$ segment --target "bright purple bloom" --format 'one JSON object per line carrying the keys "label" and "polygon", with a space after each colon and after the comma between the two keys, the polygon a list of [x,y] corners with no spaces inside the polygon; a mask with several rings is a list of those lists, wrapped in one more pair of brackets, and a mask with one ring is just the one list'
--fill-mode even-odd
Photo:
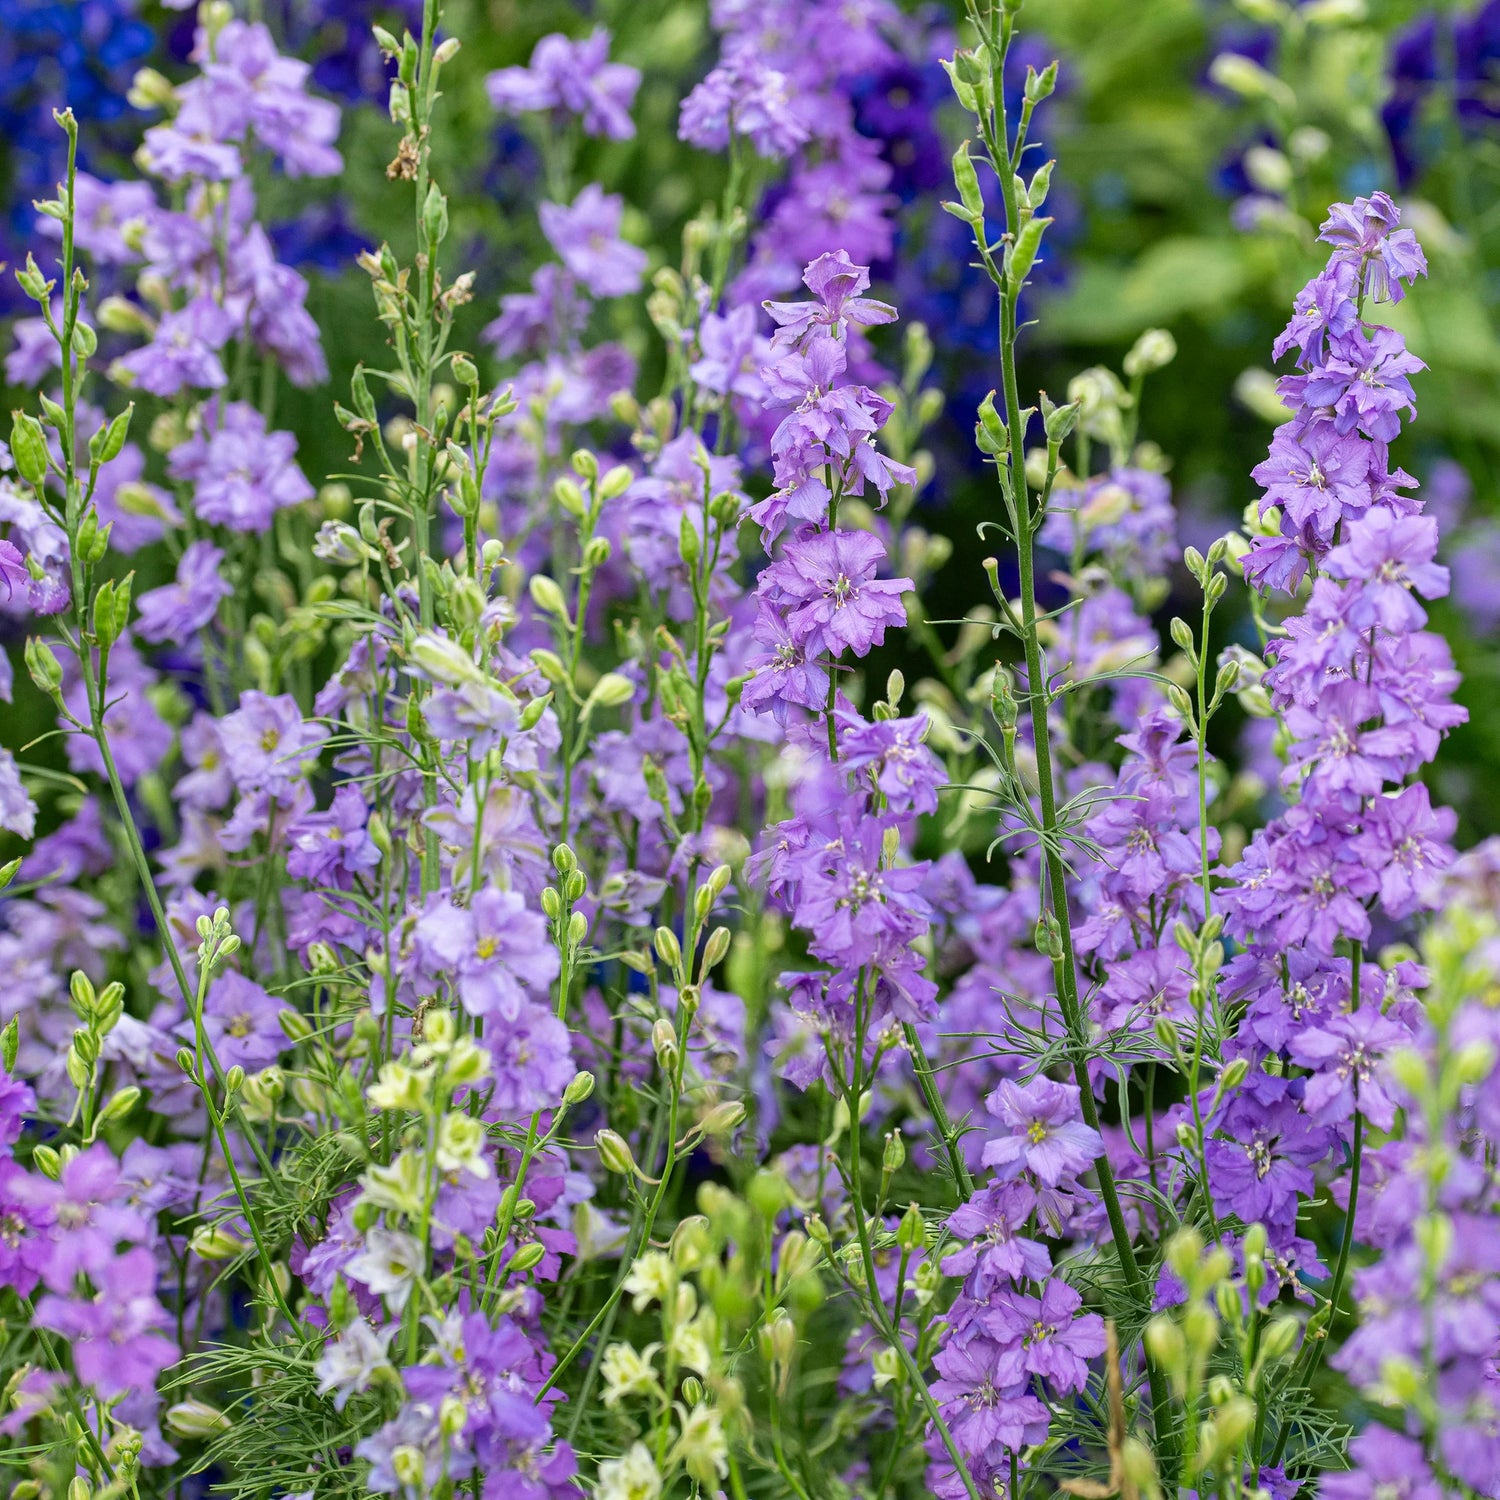
{"label": "bright purple bloom", "polygon": [[35,830],[36,805],[22,783],[16,763],[10,751],[0,746],[0,828],[30,840]]}
{"label": "bright purple bloom", "polygon": [[1348,1452],[1354,1466],[1349,1472],[1327,1474],[1319,1480],[1319,1493],[1323,1500],[1443,1500],[1446,1492],[1433,1475],[1425,1457],[1421,1444],[1384,1426],[1371,1425],[1353,1439]]}
{"label": "bright purple bloom", "polygon": [[843,249],[820,256],[805,268],[802,279],[817,300],[812,302],[766,302],[764,307],[778,327],[771,344],[774,353],[797,351],[822,334],[843,340],[850,325],[871,326],[891,323],[898,317],[895,307],[863,295],[871,285],[868,267],[855,265]]}
{"label": "bright purple bloom", "polygon": [[114,1259],[118,1244],[147,1240],[150,1228],[142,1216],[124,1205],[120,1167],[109,1148],[98,1143],[64,1162],[58,1181],[32,1176],[19,1182],[19,1192],[35,1206],[50,1212],[54,1247],[41,1271],[44,1281],[54,1292],[70,1292],[78,1273],[94,1276]]}
{"label": "bright purple bloom", "polygon": [[181,1356],[176,1344],[161,1332],[168,1326],[168,1315],[155,1296],[156,1258],[146,1248],[135,1248],[90,1270],[97,1294],[88,1300],[70,1300],[51,1293],[37,1302],[35,1322],[68,1338],[77,1377],[103,1399],[113,1398],[134,1389],[152,1389],[159,1372]]}
{"label": "bright purple bloom", "polygon": [[981,1457],[997,1446],[1018,1450],[1045,1437],[1048,1420],[1047,1408],[1028,1391],[1024,1382],[1005,1384],[996,1373],[1007,1352],[998,1342],[976,1331],[966,1338],[950,1337],[932,1360],[940,1378],[932,1382],[931,1390],[962,1452]]}
{"label": "bright purple bloom", "polygon": [[1056,1275],[1046,1279],[1040,1298],[1014,1291],[1000,1292],[978,1317],[983,1328],[1002,1348],[996,1375],[1002,1383],[1020,1383],[1030,1376],[1040,1376],[1061,1393],[1085,1388],[1089,1374],[1088,1361],[1104,1353],[1106,1342],[1104,1320],[1096,1314],[1080,1313],[1081,1296]]}
{"label": "bright purple bloom", "polygon": [[946,768],[923,742],[929,726],[926,714],[868,724],[854,715],[843,716],[844,731],[840,747],[840,761],[851,770],[867,770],[892,813],[934,813],[938,805],[937,791],[948,781]]}
{"label": "bright purple bloom", "polygon": [[521,894],[486,886],[475,894],[467,907],[458,907],[442,892],[430,896],[413,930],[413,951],[417,974],[425,978],[447,973],[455,985],[459,1000],[468,1014],[516,1019],[532,994],[545,1002],[559,970],[559,960],[542,914],[527,909]]}
{"label": "bright purple bloom", "polygon": [[145,391],[160,397],[169,398],[189,389],[212,390],[222,387],[228,379],[218,353],[235,331],[234,318],[209,296],[198,296],[181,309],[164,315],[151,342],[123,357],[118,363]]}
{"label": "bright purple bloom", "polygon": [[1427,787],[1419,782],[1400,791],[1373,799],[1365,809],[1363,830],[1350,845],[1371,869],[1379,872],[1381,904],[1389,917],[1400,920],[1423,908],[1436,905],[1440,899],[1438,877],[1455,859],[1451,841],[1458,821],[1451,808],[1433,808]]}
{"label": "bright purple bloom", "polygon": [[1024,1181],[1016,1180],[983,1188],[967,1203],[960,1206],[947,1220],[947,1228],[955,1238],[971,1242],[946,1256],[941,1265],[946,1274],[968,1277],[967,1292],[978,1300],[986,1300],[994,1289],[1010,1282],[1046,1279],[1051,1269],[1051,1258],[1044,1246],[1024,1234],[1035,1206],[1035,1195]]}
{"label": "bright purple bloom", "polygon": [[749,139],[759,156],[786,159],[810,138],[811,130],[805,107],[788,77],[747,50],[721,62],[682,102],[678,131],[679,138],[702,149],[720,153],[728,148],[731,133]]}
{"label": "bright purple bloom", "polygon": [[1273,357],[1279,361],[1290,349],[1296,348],[1303,363],[1317,363],[1322,357],[1328,336],[1342,336],[1352,331],[1359,321],[1354,296],[1356,272],[1347,262],[1335,262],[1308,283],[1294,301],[1294,316],[1273,345]]}
{"label": "bright purple bloom", "polygon": [[272,697],[253,689],[242,694],[239,709],[219,720],[219,738],[224,761],[235,784],[242,793],[264,792],[284,803],[303,785],[308,768],[315,763],[329,731],[319,725],[304,721],[294,698],[288,694]]}
{"label": "bright purple bloom", "polygon": [[1099,1133],[1081,1121],[1079,1088],[1040,1075],[1023,1085],[1005,1080],[986,1101],[986,1109],[1004,1126],[1007,1133],[990,1139],[983,1150],[983,1164],[996,1167],[1002,1179],[1012,1178],[1027,1170],[1049,1188],[1086,1172],[1105,1149]]}
{"label": "bright purple bloom", "polygon": [[1390,442],[1400,433],[1401,411],[1415,412],[1415,402],[1409,376],[1426,368],[1425,363],[1409,352],[1400,334],[1389,328],[1373,327],[1368,336],[1358,331],[1329,341],[1324,360],[1305,377],[1285,377],[1281,386],[1311,407],[1330,409],[1340,435],[1357,430],[1375,441]]}
{"label": "bright purple bloom", "polygon": [[379,865],[380,853],[366,830],[369,809],[358,788],[344,784],[335,791],[329,811],[305,815],[287,829],[287,871],[293,878],[306,880],[315,885],[347,887],[347,878],[368,873]]}
{"label": "bright purple bloom", "polygon": [[900,597],[914,586],[909,579],[876,580],[876,567],[886,554],[881,541],[869,532],[833,531],[799,539],[789,544],[782,558],[763,572],[759,588],[760,596],[775,607],[787,609],[787,623],[794,641],[811,654],[825,652],[837,658],[847,647],[860,657],[882,642],[887,626],[904,624],[906,616]]}
{"label": "bright purple bloom", "polygon": [[1293,1061],[1314,1071],[1306,1086],[1305,1106],[1311,1118],[1326,1125],[1348,1119],[1357,1108],[1379,1129],[1389,1129],[1394,1120],[1396,1104],[1388,1091],[1384,1059],[1389,1051],[1410,1044],[1412,1037],[1408,1029],[1383,1016],[1378,1008],[1365,1003],[1353,1012],[1326,1017],[1319,1028],[1292,1036],[1288,1047]]}
{"label": "bright purple bloom", "polygon": [[1413,590],[1430,599],[1446,595],[1449,583],[1449,569],[1434,562],[1438,543],[1437,523],[1425,515],[1399,516],[1380,506],[1350,525],[1345,542],[1328,553],[1324,566],[1331,576],[1361,583],[1349,606],[1349,623],[1363,629],[1377,625],[1394,634],[1419,630],[1426,622],[1426,613],[1413,597]]}

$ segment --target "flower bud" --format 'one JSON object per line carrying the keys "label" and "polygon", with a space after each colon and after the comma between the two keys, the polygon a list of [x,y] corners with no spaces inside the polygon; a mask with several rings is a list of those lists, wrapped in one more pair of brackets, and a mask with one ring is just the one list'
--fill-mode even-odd
{"label": "flower bud", "polygon": [[520,1246],[506,1267],[507,1271],[519,1275],[533,1269],[545,1258],[546,1248],[539,1242],[533,1240]]}
{"label": "flower bud", "polygon": [[681,965],[681,949],[675,934],[669,927],[661,926],[656,929],[654,940],[655,951],[662,964],[674,970]]}
{"label": "flower bud", "polygon": [[606,1128],[595,1133],[595,1145],[605,1170],[616,1175],[632,1175],[638,1170],[629,1145],[617,1132]]}
{"label": "flower bud", "polygon": [[699,1123],[704,1134],[709,1137],[721,1137],[731,1133],[745,1120],[746,1112],[743,1102],[737,1101],[722,1101],[711,1107],[704,1115]]}
{"label": "flower bud", "polygon": [[557,582],[544,574],[535,574],[530,578],[528,586],[531,599],[538,609],[544,613],[557,617],[566,623],[569,617],[566,601]]}
{"label": "flower bud", "polygon": [[925,1226],[921,1212],[916,1204],[912,1203],[898,1224],[897,1233],[897,1241],[899,1249],[910,1254],[924,1247],[925,1241]]}
{"label": "flower bud", "polygon": [[722,926],[715,929],[711,934],[705,946],[702,958],[701,973],[707,976],[727,955],[731,946],[732,936],[728,928]]}
{"label": "flower bud", "polygon": [[580,1069],[566,1087],[563,1096],[563,1105],[573,1107],[586,1101],[593,1094],[596,1079],[593,1073]]}
{"label": "flower bud", "polygon": [[882,1162],[882,1172],[888,1176],[901,1169],[906,1159],[906,1152],[902,1135],[899,1128],[888,1133],[885,1138]]}
{"label": "flower bud", "polygon": [[1123,363],[1125,374],[1133,379],[1159,370],[1172,362],[1177,352],[1176,340],[1166,329],[1146,329],[1138,338],[1126,356]]}
{"label": "flower bud", "polygon": [[200,1400],[188,1400],[172,1405],[164,1414],[164,1425],[175,1436],[187,1439],[208,1438],[228,1430],[232,1424],[230,1418],[220,1409]]}
{"label": "flower bud", "polygon": [[1275,1360],[1290,1354],[1296,1343],[1300,1327],[1297,1317],[1288,1314],[1273,1319],[1266,1327],[1261,1335],[1260,1346],[1261,1357],[1267,1360]]}
{"label": "flower bud", "polygon": [[192,1234],[189,1247],[191,1251],[202,1259],[212,1261],[226,1261],[236,1259],[244,1253],[245,1243],[221,1226],[202,1225]]}
{"label": "flower bud", "polygon": [[1144,1333],[1145,1348],[1152,1361],[1172,1378],[1175,1383],[1179,1384],[1186,1367],[1186,1344],[1181,1330],[1171,1318],[1159,1315],[1147,1323]]}

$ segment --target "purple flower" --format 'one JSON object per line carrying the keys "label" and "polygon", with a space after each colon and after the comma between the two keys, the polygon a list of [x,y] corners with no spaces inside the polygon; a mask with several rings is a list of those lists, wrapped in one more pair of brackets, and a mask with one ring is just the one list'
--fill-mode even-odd
{"label": "purple flower", "polygon": [[1055,1275],[1046,1279],[1040,1299],[1013,1290],[999,1293],[978,1317],[986,1332],[1002,1347],[997,1372],[1001,1383],[1020,1383],[1030,1376],[1040,1376],[1060,1392],[1083,1390],[1088,1380],[1088,1360],[1104,1353],[1106,1343],[1104,1321],[1099,1315],[1080,1313],[1081,1296]]}
{"label": "purple flower", "polygon": [[79,1273],[94,1276],[113,1261],[119,1243],[147,1240],[150,1227],[140,1214],[122,1204],[122,1181],[118,1163],[106,1145],[96,1144],[64,1162],[58,1181],[29,1176],[17,1185],[21,1195],[50,1213],[53,1241],[51,1252],[42,1268],[43,1281],[55,1292],[70,1292]]}
{"label": "purple flower", "polygon": [[1418,630],[1426,623],[1426,613],[1413,597],[1414,590],[1431,599],[1448,593],[1449,571],[1433,561],[1439,544],[1436,522],[1423,515],[1399,516],[1380,506],[1350,525],[1345,542],[1330,551],[1324,564],[1331,576],[1361,583],[1350,603],[1348,617],[1352,625],[1363,630],[1377,625],[1394,634]]}
{"label": "purple flower", "polygon": [[192,483],[194,510],[203,520],[241,532],[262,532],[270,526],[275,511],[310,499],[315,492],[295,462],[296,440],[289,432],[268,432],[262,415],[246,403],[234,402],[219,412],[217,402],[204,410],[204,427],[171,453],[167,466],[172,478]]}
{"label": "purple flower", "polygon": [[639,69],[608,61],[611,34],[600,26],[586,39],[575,43],[559,32],[539,39],[527,67],[509,67],[487,75],[486,86],[492,105],[501,112],[514,114],[543,111],[580,116],[585,134],[619,140],[631,139],[636,132],[629,113],[641,80]]}
{"label": "purple flower", "polygon": [[[284,1006],[260,985],[231,968],[214,977],[204,1007],[203,1028],[223,1069],[239,1065],[252,1074],[275,1062],[287,1043],[278,1018]],[[191,1020],[180,1023],[175,1033],[191,1046],[196,1036]]]}
{"label": "purple flower", "polygon": [[1048,1187],[1053,1187],[1088,1170],[1105,1149],[1100,1134],[1080,1120],[1080,1091],[1075,1085],[1061,1084],[1040,1075],[1022,1086],[1006,1079],[986,1101],[986,1109],[1005,1127],[1006,1133],[986,1142],[982,1158],[984,1165],[996,1167],[1002,1180],[1012,1178],[1027,1170]]}
{"label": "purple flower", "polygon": [[1330,422],[1297,420],[1280,425],[1274,434],[1269,457],[1252,471],[1252,477],[1267,490],[1261,504],[1262,512],[1272,505],[1279,506],[1295,528],[1310,526],[1320,535],[1330,537],[1347,510],[1362,511],[1369,506],[1369,478],[1372,456],[1371,445],[1352,434],[1342,436]]}
{"label": "purple flower", "polygon": [[30,1086],[22,1080],[11,1075],[0,1062],[0,1149],[11,1147],[20,1137],[27,1115],[36,1107],[36,1097]]}
{"label": "purple flower", "polygon": [[596,182],[584,187],[569,207],[545,201],[538,210],[545,235],[570,272],[598,298],[630,295],[639,289],[647,260],[646,252],[619,238],[623,204],[618,195],[606,195]]}
{"label": "purple flower", "polygon": [[892,813],[934,813],[938,805],[937,790],[948,783],[947,769],[923,743],[929,727],[926,714],[868,724],[856,715],[843,715],[840,761],[851,770],[866,770]]}
{"label": "purple flower", "polygon": [[307,814],[287,828],[287,874],[317,885],[348,888],[348,878],[368,873],[378,866],[381,855],[366,829],[369,810],[359,789],[346,784],[336,789],[330,809],[325,813]]}
{"label": "purple flower", "polygon": [[545,1006],[525,1002],[510,1016],[503,1011],[486,1025],[482,1041],[492,1060],[493,1107],[510,1119],[557,1106],[577,1070],[571,1050],[571,1038],[567,1026]]}
{"label": "purple flower", "polygon": [[789,705],[818,710],[826,704],[829,682],[827,670],[793,636],[779,612],[763,606],[757,614],[753,628],[754,640],[768,649],[746,658],[745,669],[751,675],[741,694],[741,705],[754,713],[771,713],[779,724],[785,726]]}
{"label": "purple flower", "polygon": [[35,1181],[7,1152],[0,1155],[0,1286],[10,1286],[21,1296],[30,1296],[50,1261],[52,1246],[50,1233],[54,1220],[51,1204],[47,1195],[35,1190]]}
{"label": "purple flower", "polygon": [[811,654],[825,653],[837,658],[847,647],[860,657],[883,641],[886,627],[906,623],[901,596],[913,587],[910,579],[876,580],[875,569],[887,553],[878,538],[867,532],[832,531],[794,540],[787,547],[783,557],[762,573],[758,592],[772,607],[787,609],[787,624],[793,640]]}
{"label": "purple flower", "polygon": [[770,343],[759,333],[754,308],[746,305],[732,309],[723,316],[711,313],[704,317],[699,329],[700,356],[690,367],[691,378],[702,388],[722,396],[735,395],[754,402],[764,401],[766,393],[760,370],[770,359]]}
{"label": "purple flower", "polygon": [[790,78],[747,50],[731,57],[712,70],[683,101],[679,119],[678,138],[704,150],[719,152],[727,150],[731,132],[749,140],[758,154],[770,158],[788,158],[810,137],[811,129],[803,101],[798,99]]}
{"label": "purple flower", "polygon": [[0,828],[30,841],[35,829],[36,805],[22,783],[16,763],[10,751],[0,746]]}
{"label": "purple flower", "polygon": [[1287,376],[1280,385],[1289,393],[1297,395],[1309,407],[1331,409],[1336,429],[1341,435],[1357,430],[1369,438],[1389,443],[1400,433],[1400,412],[1416,409],[1409,376],[1427,366],[1408,351],[1400,334],[1390,328],[1374,327],[1367,337],[1359,330],[1341,338],[1330,339],[1324,360],[1305,377]]}
{"label": "purple flower", "polygon": [[1371,869],[1379,872],[1381,904],[1389,917],[1400,920],[1423,908],[1435,906],[1440,899],[1438,877],[1455,859],[1451,841],[1458,821],[1452,808],[1432,808],[1427,787],[1419,783],[1371,801],[1365,811],[1363,832],[1351,841],[1351,848]]}
{"label": "purple flower", "polygon": [[205,390],[220,389],[228,380],[218,354],[235,330],[233,317],[209,296],[197,296],[182,309],[164,314],[151,342],[121,358],[119,365],[146,391],[160,397],[172,397],[188,389]]}
{"label": "purple flower", "polygon": [[1386,1053],[1411,1042],[1410,1031],[1381,1014],[1377,1007],[1366,1004],[1351,1013],[1328,1016],[1319,1028],[1291,1037],[1288,1048],[1293,1061],[1314,1071],[1307,1083],[1304,1102],[1309,1115],[1322,1125],[1347,1120],[1358,1108],[1378,1129],[1389,1129],[1395,1119],[1395,1102],[1387,1091],[1387,1076],[1382,1065]]}
{"label": "purple flower", "polygon": [[329,732],[322,726],[304,721],[294,698],[288,694],[272,697],[254,689],[241,694],[240,708],[219,720],[219,739],[224,761],[237,789],[243,793],[264,793],[284,803],[303,785],[309,768],[315,763]]}
{"label": "purple flower", "polygon": [[177,1346],[160,1331],[168,1326],[168,1315],[155,1296],[156,1270],[155,1257],[146,1248],[135,1248],[90,1270],[97,1294],[87,1300],[71,1300],[51,1293],[37,1303],[35,1322],[65,1336],[69,1341],[75,1370],[81,1383],[91,1387],[97,1395],[108,1400],[135,1389],[151,1389],[160,1371],[181,1356]]}
{"label": "purple flower", "polygon": [[996,1374],[1008,1351],[985,1334],[974,1332],[962,1339],[952,1335],[932,1360],[939,1377],[930,1387],[961,1451],[979,1458],[998,1445],[1015,1450],[1044,1439],[1048,1420],[1047,1408],[1027,1390],[1024,1382],[1006,1385]]}
{"label": "purple flower", "polygon": [[817,301],[792,303],[768,301],[763,305],[778,327],[771,344],[774,353],[797,351],[822,334],[844,339],[849,325],[868,326],[892,323],[898,316],[894,307],[863,295],[871,285],[868,267],[855,265],[843,249],[820,256],[805,268],[802,279]]}
{"label": "purple flower", "polygon": [[1235,1091],[1215,1122],[1205,1147],[1210,1181],[1216,1202],[1246,1223],[1260,1222],[1281,1235],[1293,1233],[1299,1195],[1311,1192],[1314,1180],[1311,1168],[1326,1158],[1332,1143],[1330,1131],[1311,1123],[1299,1109],[1291,1081],[1252,1072],[1240,1089]]}
{"label": "purple flower", "polygon": [[818,957],[850,968],[890,958],[924,930],[931,911],[919,893],[926,866],[885,868],[884,822],[867,816],[844,835],[835,852],[817,848],[809,851],[794,914],[797,924],[813,935],[809,948]]}
{"label": "purple flower", "polygon": [[1399,301],[1405,295],[1401,282],[1411,282],[1428,271],[1425,257],[1411,230],[1399,230],[1400,212],[1386,193],[1378,191],[1369,197],[1356,197],[1352,204],[1334,204],[1327,219],[1320,227],[1319,239],[1336,247],[1330,263],[1351,263],[1362,273],[1366,292],[1373,295],[1376,301]]}
{"label": "purple flower", "polygon": [[1359,321],[1354,298],[1355,270],[1348,262],[1338,261],[1307,283],[1295,300],[1293,317],[1273,345],[1273,357],[1279,361],[1291,348],[1296,348],[1303,363],[1317,363],[1322,357],[1327,337],[1349,334]]}
{"label": "purple flower", "polygon": [[969,1277],[966,1291],[978,1301],[986,1300],[994,1289],[1013,1281],[1045,1279],[1051,1270],[1051,1258],[1044,1246],[1024,1234],[1035,1206],[1035,1195],[1024,1181],[1017,1180],[981,1189],[969,1202],[959,1207],[947,1220],[948,1231],[959,1239],[971,1242],[950,1254],[941,1263],[946,1274]]}
{"label": "purple flower", "polygon": [[559,971],[559,958],[551,943],[544,917],[528,909],[520,893],[487,886],[476,893],[467,907],[458,907],[442,892],[430,896],[413,929],[413,951],[417,974],[432,977],[445,972],[453,981],[464,1009],[470,1014],[516,1019],[532,993],[545,1000]]}
{"label": "purple flower", "polygon": [[1419,1443],[1384,1426],[1372,1425],[1355,1437],[1348,1453],[1354,1467],[1349,1472],[1327,1474],[1319,1480],[1319,1493],[1323,1500],[1442,1500],[1446,1492],[1433,1475]]}
{"label": "purple flower", "polygon": [[158,643],[169,640],[182,645],[214,619],[219,601],[232,595],[232,587],[219,571],[225,554],[209,540],[189,544],[178,564],[176,582],[147,592],[138,599],[140,616],[136,632],[146,640]]}

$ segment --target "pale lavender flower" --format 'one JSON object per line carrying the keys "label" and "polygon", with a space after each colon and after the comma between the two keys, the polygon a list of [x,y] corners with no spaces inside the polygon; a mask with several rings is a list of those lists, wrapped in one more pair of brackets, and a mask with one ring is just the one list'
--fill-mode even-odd
{"label": "pale lavender flower", "polygon": [[580,192],[569,207],[545,201],[539,208],[540,223],[551,245],[572,274],[597,297],[627,296],[639,289],[647,261],[646,252],[620,238],[623,203],[619,196],[605,194],[597,183],[589,183]]}
{"label": "pale lavender flower", "polygon": [[147,592],[138,599],[137,635],[152,642],[172,641],[183,645],[214,619],[220,601],[233,593],[232,587],[219,570],[225,554],[210,541],[201,540],[188,546],[178,564],[176,582]]}

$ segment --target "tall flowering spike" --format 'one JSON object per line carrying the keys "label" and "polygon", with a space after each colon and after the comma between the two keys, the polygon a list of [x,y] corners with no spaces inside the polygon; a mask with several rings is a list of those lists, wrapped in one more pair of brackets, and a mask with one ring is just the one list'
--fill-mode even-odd
{"label": "tall flowering spike", "polygon": [[1248,1005],[1232,1050],[1254,1065],[1270,1058],[1284,1077],[1244,1091],[1220,1118],[1208,1165],[1214,1198],[1224,1210],[1260,1219],[1282,1251],[1296,1250],[1295,1202],[1313,1189],[1310,1171],[1330,1149],[1341,1167],[1344,1139],[1356,1146],[1346,1185],[1352,1204],[1359,1191],[1359,1143],[1365,1126],[1387,1130],[1395,1120],[1390,1060],[1413,1042],[1414,1008],[1388,1001],[1411,981],[1399,967],[1385,975],[1364,952],[1376,911],[1396,922],[1438,902],[1438,878],[1452,859],[1453,815],[1431,807],[1425,787],[1405,784],[1434,756],[1443,731],[1465,717],[1451,699],[1457,681],[1441,638],[1424,632],[1422,599],[1447,593],[1447,570],[1435,563],[1437,523],[1401,492],[1411,481],[1389,465],[1387,443],[1416,411],[1409,374],[1421,368],[1396,331],[1366,323],[1368,298],[1394,297],[1426,264],[1389,197],[1379,195],[1334,208],[1321,238],[1335,246],[1328,268],[1301,296],[1279,350],[1296,350],[1301,373],[1281,383],[1294,417],[1275,433],[1269,460],[1255,471],[1266,490],[1262,514],[1280,513],[1280,535],[1255,537],[1245,560],[1246,577],[1263,588],[1291,590],[1306,571],[1316,575],[1302,610],[1267,647],[1264,683],[1287,738],[1283,784],[1291,805],[1254,837],[1217,899],[1228,918],[1227,933],[1245,948],[1226,975],[1226,991]]}

